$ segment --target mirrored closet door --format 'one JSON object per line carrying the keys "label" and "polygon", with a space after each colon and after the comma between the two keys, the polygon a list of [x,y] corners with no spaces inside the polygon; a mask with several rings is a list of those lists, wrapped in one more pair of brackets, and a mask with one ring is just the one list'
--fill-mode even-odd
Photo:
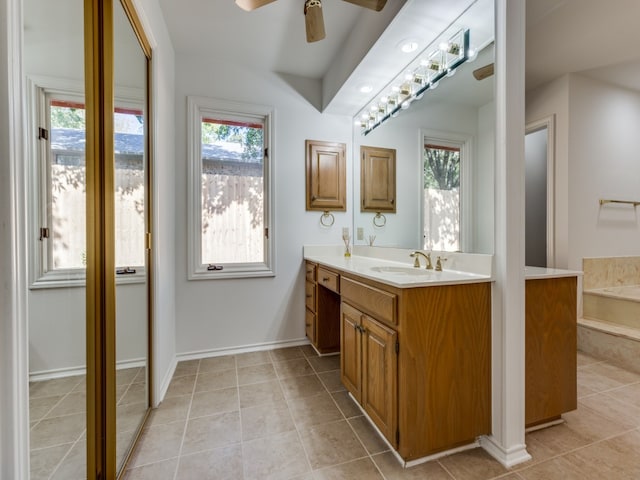
{"label": "mirrored closet door", "polygon": [[117,478],[124,467],[146,417],[150,403],[150,275],[149,172],[150,168],[148,79],[150,49],[130,0],[112,0],[23,0],[25,104],[28,108],[29,138],[24,139],[28,152],[29,292],[30,462],[32,479]]}

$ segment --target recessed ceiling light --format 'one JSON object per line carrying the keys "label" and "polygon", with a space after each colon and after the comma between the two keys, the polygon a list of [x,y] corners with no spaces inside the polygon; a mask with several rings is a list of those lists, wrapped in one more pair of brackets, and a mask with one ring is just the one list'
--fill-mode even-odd
{"label": "recessed ceiling light", "polygon": [[398,44],[398,48],[404,53],[409,53],[413,52],[417,50],[419,46],[417,40],[413,39],[405,39]]}
{"label": "recessed ceiling light", "polygon": [[370,85],[362,85],[361,87],[360,85],[359,91],[362,93],[370,93],[373,89],[374,88]]}

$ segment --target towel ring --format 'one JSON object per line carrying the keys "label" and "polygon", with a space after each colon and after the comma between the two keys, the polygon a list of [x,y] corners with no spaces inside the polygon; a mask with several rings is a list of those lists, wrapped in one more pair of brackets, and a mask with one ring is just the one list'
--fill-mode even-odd
{"label": "towel ring", "polygon": [[382,213],[378,212],[377,212],[375,216],[373,218],[373,222],[374,226],[379,227],[384,227],[386,224],[386,218]]}
{"label": "towel ring", "polygon": [[327,227],[331,227],[334,224],[335,220],[334,215],[329,211],[324,211],[321,217],[320,222],[323,226]]}

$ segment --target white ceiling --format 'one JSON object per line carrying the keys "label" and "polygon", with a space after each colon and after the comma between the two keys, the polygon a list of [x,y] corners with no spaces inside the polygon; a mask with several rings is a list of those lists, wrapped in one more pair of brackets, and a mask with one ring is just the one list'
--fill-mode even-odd
{"label": "white ceiling", "polygon": [[534,88],[548,81],[567,73],[582,73],[598,79],[636,90],[640,89],[640,0],[527,0],[526,73],[527,89]]}
{"label": "white ceiling", "polygon": [[[319,109],[331,113],[354,115],[374,94],[359,94],[359,87],[366,83],[372,84],[376,93],[411,61],[397,50],[398,42],[408,38],[418,39],[421,49],[428,44],[468,7],[470,0],[389,0],[382,12],[374,12],[340,0],[322,0],[327,39],[311,44],[306,43],[304,27],[303,0],[280,0],[251,12],[243,11],[231,0],[159,0],[177,53],[200,55],[204,61],[240,62],[290,77],[314,80],[321,91],[315,96],[322,101],[308,100]],[[626,87],[640,90],[640,54],[636,46],[640,44],[640,0],[527,0],[527,23],[526,74],[527,90],[570,72],[578,72]]]}

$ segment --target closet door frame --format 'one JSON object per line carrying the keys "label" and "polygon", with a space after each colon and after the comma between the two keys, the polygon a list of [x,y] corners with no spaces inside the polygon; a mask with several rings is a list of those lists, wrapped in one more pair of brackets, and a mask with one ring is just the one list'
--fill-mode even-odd
{"label": "closet door frame", "polygon": [[[87,254],[86,300],[87,362],[87,476],[89,480],[117,479],[116,450],[116,384],[115,367],[116,363],[115,218],[114,108],[114,1],[121,1],[146,57],[147,86],[146,99],[147,114],[146,125],[146,168],[145,195],[147,204],[145,253],[147,258],[148,352],[147,357],[149,397],[153,389],[150,382],[152,369],[152,285],[150,205],[151,152],[150,129],[151,125],[149,67],[151,59],[151,49],[131,0],[84,0],[85,52],[86,130]],[[151,406],[152,398],[147,398]]]}

